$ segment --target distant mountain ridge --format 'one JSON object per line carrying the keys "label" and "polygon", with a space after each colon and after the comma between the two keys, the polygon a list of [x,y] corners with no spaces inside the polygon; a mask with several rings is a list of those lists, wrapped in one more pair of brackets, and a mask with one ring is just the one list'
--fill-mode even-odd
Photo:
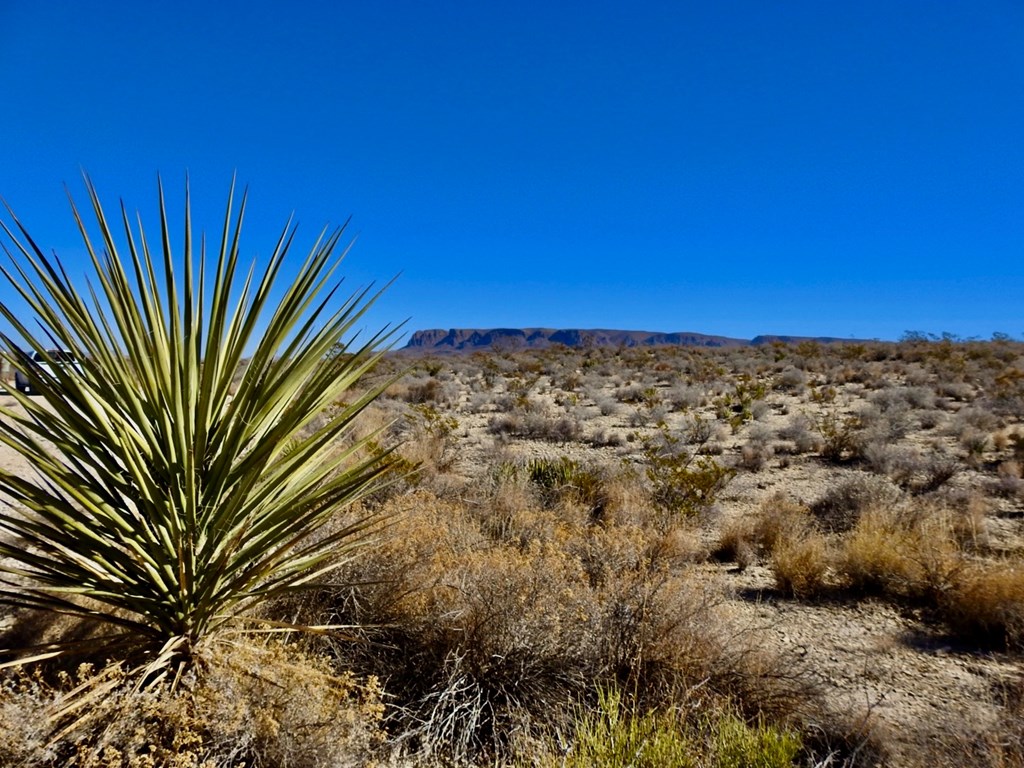
{"label": "distant mountain ridge", "polygon": [[528,348],[541,348],[557,345],[572,347],[595,346],[679,346],[726,347],[759,346],[774,343],[798,343],[802,341],[814,341],[820,343],[853,342],[857,340],[834,337],[813,337],[778,335],[759,335],[751,340],[689,332],[658,332],[600,329],[500,328],[486,329],[428,329],[414,332],[405,348],[411,350],[434,351],[468,351],[495,348],[513,349]]}

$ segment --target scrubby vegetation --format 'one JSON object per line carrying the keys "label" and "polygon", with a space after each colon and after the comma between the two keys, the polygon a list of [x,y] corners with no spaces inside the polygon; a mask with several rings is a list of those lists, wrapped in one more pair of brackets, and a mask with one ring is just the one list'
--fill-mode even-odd
{"label": "scrubby vegetation", "polygon": [[[115,766],[331,766],[340,765],[725,766],[1024,765],[1024,669],[1024,346],[1005,338],[983,342],[911,337],[901,343],[781,344],[732,349],[558,347],[443,357],[385,356],[374,368],[327,343],[292,394],[310,406],[257,474],[252,489],[273,488],[276,467],[316,443],[358,484],[310,503],[315,525],[300,530],[315,555],[352,554],[324,570],[310,560],[309,590],[275,589],[272,572],[250,584],[226,621],[154,672],[96,628],[92,607],[107,600],[98,618],[144,625],[149,616],[98,591],[75,594],[76,616],[51,617],[25,582],[8,587],[16,606],[3,621],[4,648],[61,648],[65,655],[10,669],[0,684],[0,761],[5,765]],[[234,360],[221,403],[256,402],[273,364]],[[7,524],[5,554],[35,553],[48,531]],[[40,402],[14,394],[4,418],[12,426],[27,413],[46,425]],[[179,487],[168,478],[131,491],[137,506]],[[356,553],[344,550],[354,532],[373,539]],[[232,445],[243,464],[260,440]],[[340,476],[327,472],[309,487],[332,489]],[[385,463],[396,469],[389,482],[371,482]],[[333,391],[340,365],[357,371]],[[74,534],[65,532],[61,550],[76,555]],[[87,364],[85,382],[96,379],[100,363]],[[45,504],[24,505],[45,518]]]}

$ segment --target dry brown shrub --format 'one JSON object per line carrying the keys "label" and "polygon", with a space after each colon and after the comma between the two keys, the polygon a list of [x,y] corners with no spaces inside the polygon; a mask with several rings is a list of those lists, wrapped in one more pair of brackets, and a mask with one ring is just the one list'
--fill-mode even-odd
{"label": "dry brown shrub", "polygon": [[377,639],[382,644],[360,660],[388,678],[388,689],[401,707],[393,713],[394,726],[412,751],[425,755],[446,754],[460,760],[501,753],[511,748],[510,739],[530,735],[560,718],[565,705],[589,684],[583,664],[590,635],[583,628],[596,612],[579,562],[557,545],[536,542],[524,551],[501,547],[467,553],[458,559],[436,560],[423,588],[407,595],[398,605],[399,613]]}
{"label": "dry brown shrub", "polygon": [[505,759],[571,717],[571,703],[593,695],[595,684],[613,681],[651,702],[670,705],[674,695],[698,685],[716,696],[734,698],[749,712],[789,713],[805,699],[806,689],[790,665],[765,656],[755,635],[736,626],[724,609],[724,593],[686,569],[701,553],[698,529],[685,527],[662,531],[651,525],[591,521],[560,506],[544,511],[534,505],[515,510],[507,527],[521,533],[496,539],[479,531],[480,509],[464,502],[437,499],[422,490],[401,501],[402,512],[384,543],[361,558],[358,570],[341,576],[365,581],[322,596],[315,608],[332,611],[331,620],[363,625],[364,643],[340,644],[337,652],[362,674],[381,677],[394,704],[386,720],[400,747],[422,759],[488,760]]}
{"label": "dry brown shrub", "polygon": [[742,569],[763,557],[769,557],[782,542],[799,540],[807,537],[814,529],[814,520],[806,506],[794,501],[784,493],[778,492],[764,501],[755,516],[735,518],[727,523],[721,532],[715,554],[718,559],[736,562]]}
{"label": "dry brown shrub", "polygon": [[793,500],[783,492],[774,494],[763,502],[755,519],[751,535],[762,553],[771,554],[781,541],[799,538],[814,528],[814,520],[806,506]]}
{"label": "dry brown shrub", "polygon": [[933,600],[948,588],[964,565],[964,556],[958,541],[952,516],[926,509],[875,508],[863,514],[854,529],[843,540],[837,560],[837,568],[849,588],[859,592],[917,599]]}
{"label": "dry brown shrub", "polygon": [[828,532],[843,533],[850,530],[856,526],[861,515],[871,508],[890,508],[897,502],[900,496],[900,490],[888,480],[872,475],[858,473],[848,475],[830,487],[828,491],[810,505],[810,509],[822,527]]}
{"label": "dry brown shrub", "polygon": [[758,554],[753,541],[753,521],[745,517],[734,517],[726,522],[720,531],[717,543],[712,554],[718,561],[735,563],[741,571],[758,561]]}
{"label": "dry brown shrub", "polygon": [[823,592],[829,561],[828,547],[824,536],[816,532],[810,531],[798,536],[782,538],[772,551],[771,564],[777,587],[782,593],[799,598],[812,597]]}
{"label": "dry brown shrub", "polygon": [[960,575],[953,587],[944,594],[940,606],[943,618],[956,636],[982,646],[1020,648],[1024,643],[1024,569],[1020,561],[976,563]]}
{"label": "dry brown shrub", "polygon": [[891,515],[876,509],[861,516],[855,528],[844,538],[837,559],[837,570],[845,579],[848,587],[862,593],[875,594],[888,592],[895,584],[909,580],[910,564],[903,555],[908,548],[906,531],[892,519]]}
{"label": "dry brown shrub", "polygon": [[632,691],[644,706],[671,706],[697,687],[705,690],[709,695],[731,700],[750,716],[764,716],[774,721],[785,721],[818,705],[815,686],[787,656],[767,652],[757,629],[739,624],[727,607],[723,594],[715,583],[658,569],[625,573],[599,590],[601,610],[595,636],[601,641],[599,669],[625,690]]}

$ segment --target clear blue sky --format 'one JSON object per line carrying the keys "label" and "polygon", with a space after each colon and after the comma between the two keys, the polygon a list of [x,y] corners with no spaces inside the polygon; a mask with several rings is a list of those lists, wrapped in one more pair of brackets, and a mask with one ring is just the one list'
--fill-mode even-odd
{"label": "clear blue sky", "polygon": [[111,208],[118,198],[150,215],[159,171],[172,198],[179,200],[186,170],[192,178],[195,222],[216,233],[231,173],[251,187],[246,252],[265,257],[287,215],[295,211],[304,245],[325,225],[351,217],[359,239],[346,267],[352,288],[403,273],[371,319],[375,323],[410,318],[409,328],[542,326],[694,331],[744,337],[769,333],[895,338],[908,329],[987,337],[995,330],[1024,336],[1024,5],[1018,0],[963,2],[578,2],[98,2],[28,3],[0,0],[0,71],[4,73],[0,144],[0,191],[40,241],[82,272],[62,184],[84,199],[79,169],[87,169]]}

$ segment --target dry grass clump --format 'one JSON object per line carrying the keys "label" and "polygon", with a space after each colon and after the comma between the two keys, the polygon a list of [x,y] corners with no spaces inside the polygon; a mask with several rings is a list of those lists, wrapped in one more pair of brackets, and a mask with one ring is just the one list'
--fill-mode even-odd
{"label": "dry grass clump", "polygon": [[792,500],[786,494],[779,492],[764,501],[754,516],[735,518],[723,527],[714,554],[718,560],[736,562],[742,569],[761,559],[770,557],[782,541],[802,539],[812,531],[814,522],[807,507]]}
{"label": "dry grass clump", "polygon": [[911,508],[875,507],[864,513],[855,527],[842,542],[838,558],[838,569],[848,588],[856,592],[933,601],[949,587],[965,563],[952,518],[948,515]]}
{"label": "dry grass clump", "polygon": [[777,493],[765,501],[755,515],[748,519],[734,520],[724,528],[715,553],[719,559],[735,561],[742,569],[762,558],[769,561],[779,591],[786,595],[803,598],[812,597],[822,592],[829,565],[830,553],[825,536],[816,529],[815,520],[806,506],[793,501],[783,493]]}
{"label": "dry grass clump", "polygon": [[784,594],[799,598],[808,598],[819,594],[825,589],[825,579],[829,566],[830,557],[828,544],[824,536],[816,531],[809,530],[797,537],[784,539],[772,550],[771,565],[777,588]]}
{"label": "dry grass clump", "polygon": [[[244,765],[356,766],[371,763],[383,745],[381,689],[374,678],[361,683],[349,673],[338,674],[326,659],[280,642],[258,643],[249,638],[235,642],[222,641],[204,650],[199,667],[185,675],[175,692],[164,684],[140,692],[118,664],[98,669],[83,664],[74,675],[62,673],[49,682],[38,671],[13,673],[0,683],[0,763],[6,766],[52,766],[150,768],[215,768]],[[85,705],[69,716],[53,721],[73,689],[85,694]]]}
{"label": "dry grass clump", "polygon": [[861,515],[868,509],[891,506],[899,499],[900,493],[898,488],[885,479],[870,475],[857,473],[840,480],[809,507],[823,529],[835,533],[843,533],[855,527]]}
{"label": "dry grass clump", "polygon": [[960,574],[952,588],[944,593],[939,604],[942,617],[957,637],[982,646],[1019,649],[1024,646],[1024,564],[1017,562],[993,562],[973,564]]}

